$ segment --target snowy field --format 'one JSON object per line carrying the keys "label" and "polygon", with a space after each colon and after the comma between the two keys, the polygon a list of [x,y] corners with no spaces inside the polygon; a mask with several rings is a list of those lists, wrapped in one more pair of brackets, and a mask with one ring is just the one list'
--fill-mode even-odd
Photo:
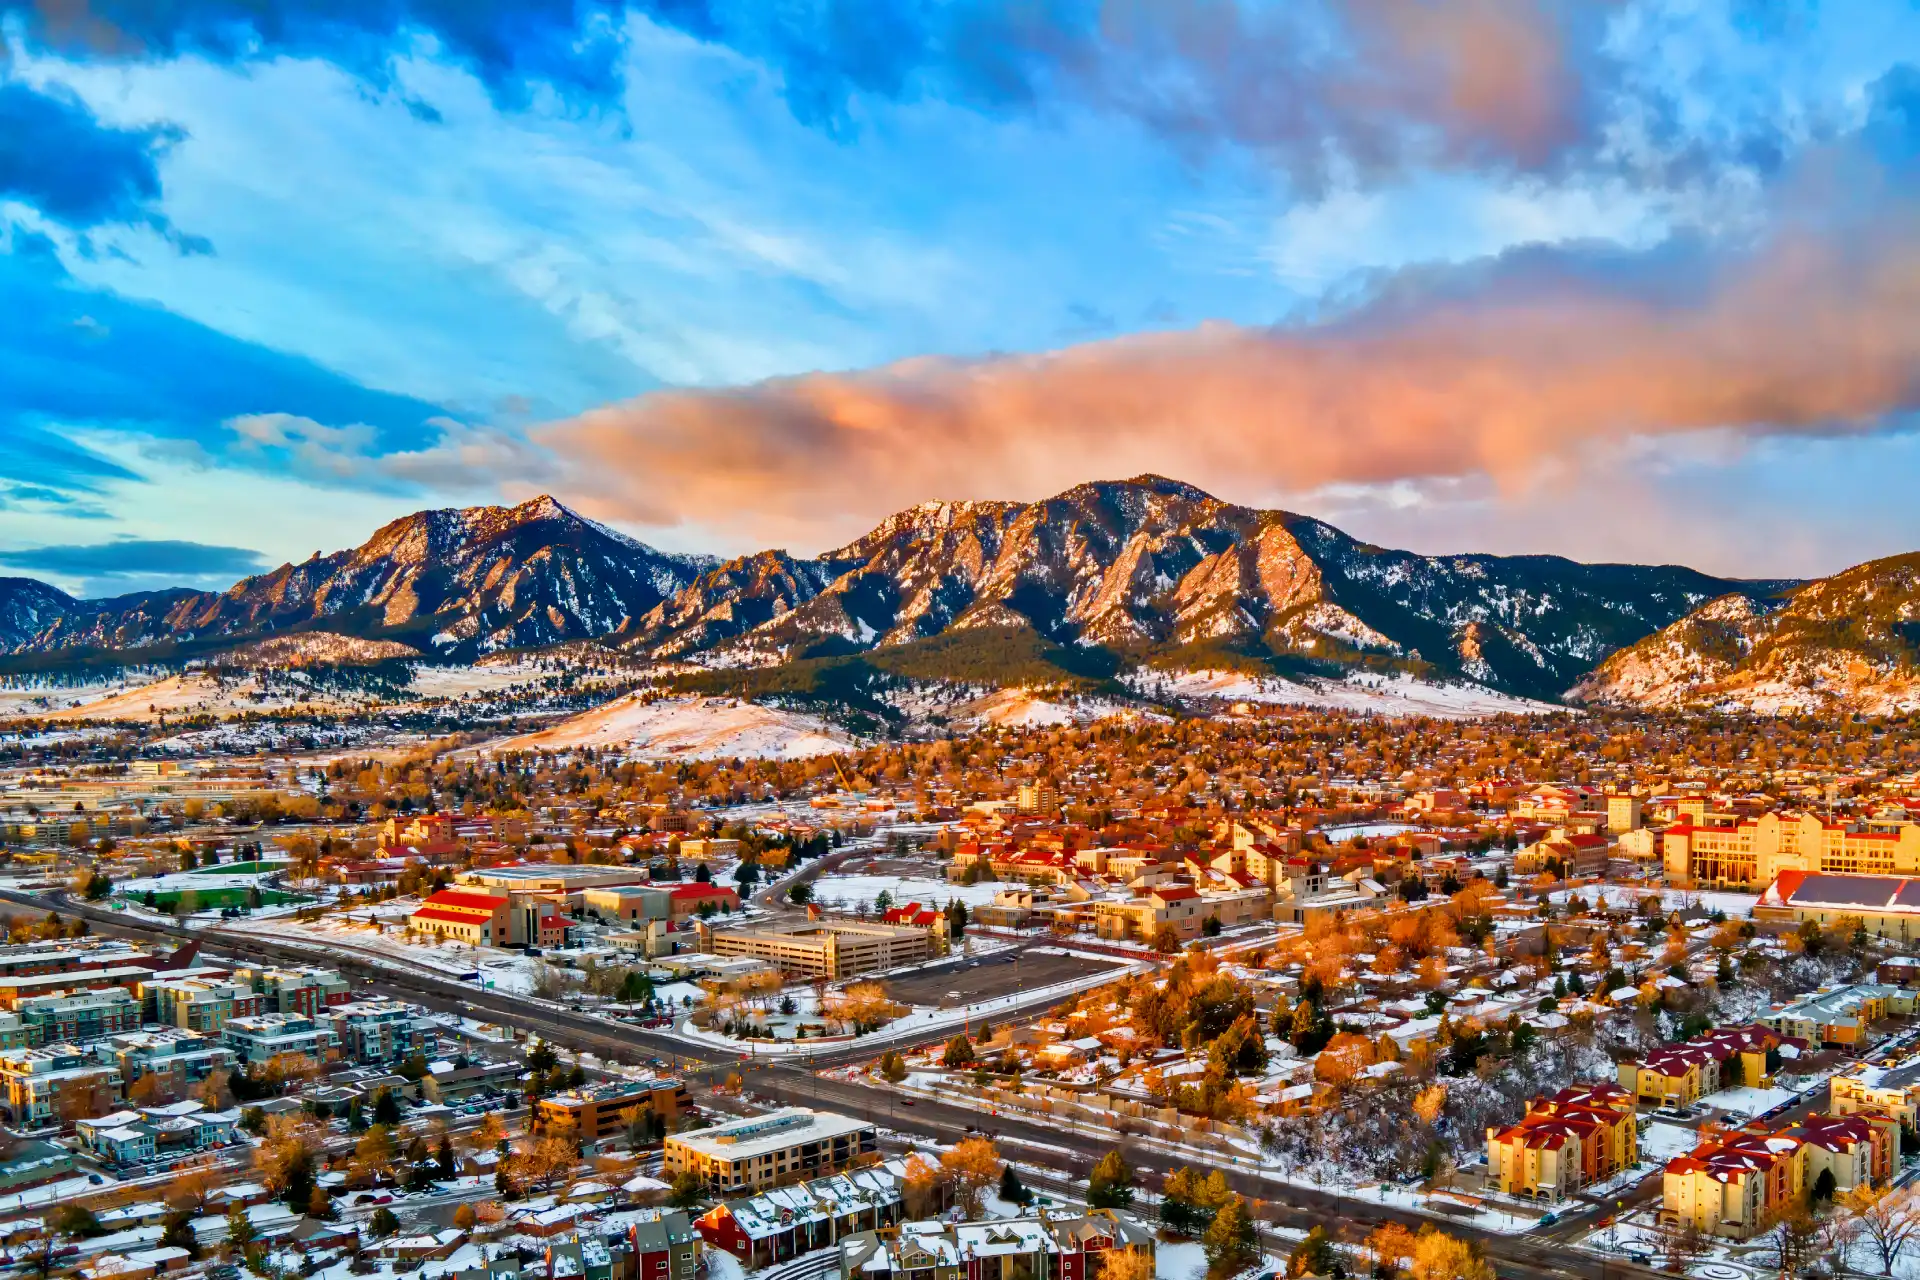
{"label": "snowy field", "polygon": [[1378,839],[1403,834],[1422,829],[1415,825],[1406,823],[1384,822],[1343,825],[1318,828],[1319,833],[1335,843],[1355,838]]}
{"label": "snowy field", "polygon": [[1412,677],[1354,673],[1342,681],[1316,680],[1295,681],[1277,677],[1257,677],[1233,671],[1209,670],[1164,673],[1141,668],[1123,678],[1133,689],[1150,696],[1183,699],[1207,699],[1315,707],[1407,717],[1420,716],[1462,719],[1507,714],[1564,713],[1565,707],[1510,696],[1472,683],[1444,684],[1416,680]]}
{"label": "snowy field", "polygon": [[547,728],[497,745],[500,750],[561,750],[588,746],[621,748],[641,757],[699,760],[741,756],[798,759],[853,750],[857,745],[849,736],[819,717],[785,711],[742,700],[704,697],[647,700],[645,695],[633,693]]}
{"label": "snowy field", "polygon": [[996,892],[1025,886],[993,882],[963,885],[929,877],[827,874],[819,878],[814,884],[814,900],[823,905],[850,907],[859,903],[873,903],[881,892],[889,893],[894,906],[903,906],[916,901],[924,905],[943,905],[957,898],[971,908],[992,904]]}
{"label": "snowy field", "polygon": [[1550,899],[1562,905],[1571,896],[1578,894],[1595,903],[1602,902],[1615,909],[1633,909],[1644,895],[1659,894],[1665,911],[1699,907],[1709,912],[1719,911],[1730,917],[1745,917],[1751,914],[1758,895],[1718,891],[1701,891],[1681,889],[1608,885],[1556,890],[1549,894]]}
{"label": "snowy field", "polygon": [[1691,1151],[1700,1141],[1698,1132],[1688,1127],[1656,1120],[1650,1123],[1640,1138],[1639,1147],[1642,1161],[1663,1165],[1666,1161]]}

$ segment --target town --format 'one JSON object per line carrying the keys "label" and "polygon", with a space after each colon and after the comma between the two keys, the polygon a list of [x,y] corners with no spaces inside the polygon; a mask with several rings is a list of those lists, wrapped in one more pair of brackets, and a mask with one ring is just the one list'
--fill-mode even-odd
{"label": "town", "polygon": [[1920,1117],[1920,776],[1903,767],[1920,741],[1903,722],[1759,725],[1730,759],[1727,724],[1636,716],[1391,721],[1327,711],[1240,708],[1225,716],[1001,729],[799,760],[655,761],[604,748],[491,751],[456,738],[365,754],[156,754],[145,730],[15,737],[1,785],[10,938],[0,952],[0,1230],[11,1269],[133,1279],[188,1270],[628,1280],[910,1272],[971,1280],[997,1256],[1001,1277],[1400,1274],[1429,1279],[1669,1271],[1717,1279],[1814,1268],[1896,1275],[1920,1223],[1914,1129]]}

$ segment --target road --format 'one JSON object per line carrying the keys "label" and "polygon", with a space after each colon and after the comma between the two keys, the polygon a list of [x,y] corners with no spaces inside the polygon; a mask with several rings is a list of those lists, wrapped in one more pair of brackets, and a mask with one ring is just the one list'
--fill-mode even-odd
{"label": "road", "polygon": [[[41,911],[51,908],[86,919],[98,931],[137,937],[200,941],[207,950],[297,964],[323,963],[355,978],[372,978],[371,990],[445,1012],[487,1015],[507,1025],[531,1029],[558,1044],[617,1060],[654,1057],[675,1062],[691,1086],[738,1073],[747,1092],[785,1104],[823,1107],[950,1144],[986,1127],[1009,1153],[1072,1179],[1084,1179],[1097,1159],[1118,1144],[1151,1181],[1184,1162],[1105,1130],[1063,1129],[1012,1116],[986,1117],[976,1110],[920,1097],[909,1101],[894,1092],[810,1071],[871,1058],[881,1046],[880,1037],[821,1053],[806,1062],[759,1059],[632,1026],[417,973],[397,972],[348,955],[215,928],[197,929],[130,916],[56,895],[38,897],[0,889],[0,899]],[[1261,1202],[1261,1216],[1285,1226],[1327,1226],[1362,1234],[1383,1223],[1396,1222],[1417,1229],[1436,1220],[1430,1215],[1284,1182],[1252,1168],[1222,1170],[1232,1189]],[[1655,1280],[1661,1273],[1532,1237],[1502,1235],[1463,1220],[1444,1224],[1449,1233],[1478,1243],[1501,1275],[1531,1280]],[[1054,995],[996,1012],[998,1021],[1038,1011],[1058,1001]],[[891,1042],[898,1046],[942,1040],[951,1029],[934,1029]]]}

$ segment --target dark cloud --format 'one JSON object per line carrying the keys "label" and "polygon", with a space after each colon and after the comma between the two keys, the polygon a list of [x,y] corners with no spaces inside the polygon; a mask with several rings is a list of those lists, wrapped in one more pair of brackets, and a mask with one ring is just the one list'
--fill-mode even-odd
{"label": "dark cloud", "polygon": [[77,229],[124,223],[142,223],[165,227],[156,210],[162,192],[157,158],[182,135],[168,125],[129,129],[106,126],[76,97],[57,89],[41,90],[19,82],[0,82],[0,196],[28,204],[53,220]]}
{"label": "dark cloud", "polygon": [[287,55],[326,58],[383,87],[390,82],[394,54],[414,35],[430,36],[446,59],[472,70],[503,105],[520,105],[541,84],[579,105],[612,105],[619,96],[622,19],[629,13],[741,52],[777,69],[796,117],[837,135],[854,128],[860,99],[942,99],[988,113],[1046,116],[1081,107],[1122,115],[1192,148],[1227,142],[1260,150],[1309,185],[1323,181],[1332,162],[1365,174],[1415,163],[1544,169],[1591,142],[1619,69],[1604,51],[1611,0],[1294,0],[1279,5],[1222,0],[466,0],[0,0],[0,20],[11,13],[30,41],[70,55],[168,59],[188,52],[232,62]]}
{"label": "dark cloud", "polygon": [[23,572],[109,585],[130,580],[188,581],[212,578],[233,581],[270,566],[259,551],[185,541],[129,539],[86,545],[56,545],[0,551],[0,565]]}
{"label": "dark cloud", "polygon": [[366,387],[311,361],[235,338],[162,309],[78,284],[50,256],[0,253],[0,435],[0,476],[68,490],[95,490],[104,482],[137,479],[136,474],[56,433],[52,424],[79,422],[140,433],[160,447],[177,442],[218,452],[233,439],[225,422],[249,414],[295,412],[322,422],[364,424],[371,428],[370,448],[376,452],[419,449],[439,438],[432,420],[446,415],[442,406]]}

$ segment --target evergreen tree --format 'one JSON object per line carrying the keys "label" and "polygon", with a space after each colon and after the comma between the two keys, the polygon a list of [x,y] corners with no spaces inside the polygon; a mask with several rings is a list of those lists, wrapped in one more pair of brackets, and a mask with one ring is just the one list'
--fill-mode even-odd
{"label": "evergreen tree", "polygon": [[1010,1162],[1003,1166],[999,1188],[999,1195],[1002,1200],[1010,1204],[1025,1206],[1031,1202],[1032,1194],[1022,1183]]}
{"label": "evergreen tree", "polygon": [[[1204,1233],[1202,1239],[1210,1278],[1232,1277],[1249,1268],[1259,1257],[1255,1228],[1248,1206],[1242,1197],[1234,1195],[1219,1208]],[[1316,1227],[1302,1243],[1304,1248],[1317,1232],[1325,1243],[1325,1229]],[[1331,1244],[1326,1243],[1326,1252],[1331,1254]]]}
{"label": "evergreen tree", "polygon": [[401,1124],[401,1114],[398,1096],[393,1090],[382,1089],[375,1097],[372,1113],[373,1123],[392,1127]]}
{"label": "evergreen tree", "polygon": [[244,1259],[250,1258],[256,1238],[256,1233],[245,1206],[236,1201],[230,1207],[226,1220],[226,1248],[232,1256]]}
{"label": "evergreen tree", "polygon": [[1292,1276],[1344,1276],[1344,1268],[1324,1227],[1315,1225],[1294,1248],[1289,1257],[1288,1274]]}
{"label": "evergreen tree", "polygon": [[1089,1179],[1088,1204],[1090,1208],[1126,1209],[1131,1206],[1134,1194],[1134,1174],[1117,1148],[1105,1154],[1095,1166]]}

